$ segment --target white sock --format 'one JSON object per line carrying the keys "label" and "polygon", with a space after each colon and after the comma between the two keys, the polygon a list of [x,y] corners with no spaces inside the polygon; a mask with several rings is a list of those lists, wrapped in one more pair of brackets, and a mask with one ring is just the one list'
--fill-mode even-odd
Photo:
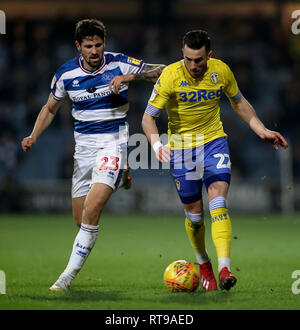
{"label": "white sock", "polygon": [[99,226],[94,226],[85,224],[81,224],[80,229],[75,239],[73,246],[72,252],[67,266],[65,271],[61,274],[71,280],[69,281],[73,280],[82,267],[84,263],[89,255],[97,239]]}
{"label": "white sock", "polygon": [[207,253],[203,254],[196,253],[196,258],[199,264],[203,264],[209,261],[210,260],[208,255]]}
{"label": "white sock", "polygon": [[229,271],[231,271],[230,268],[230,258],[218,258],[218,269],[219,273],[220,271],[223,267],[227,267]]}

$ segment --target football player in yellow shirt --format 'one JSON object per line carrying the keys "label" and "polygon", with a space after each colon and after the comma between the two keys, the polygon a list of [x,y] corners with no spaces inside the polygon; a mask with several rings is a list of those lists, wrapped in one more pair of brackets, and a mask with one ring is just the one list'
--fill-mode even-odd
{"label": "football player in yellow shirt", "polygon": [[[143,129],[160,162],[170,162],[171,171],[177,191],[182,202],[186,216],[185,223],[186,230],[200,267],[200,274],[201,284],[204,290],[217,290],[217,284],[211,263],[205,247],[205,229],[202,196],[202,182],[207,189],[212,229],[212,239],[216,249],[218,260],[219,283],[220,289],[228,290],[235,285],[237,278],[231,273],[230,264],[230,253],[232,230],[228,209],[227,198],[231,175],[231,165],[227,137],[220,119],[220,99],[223,93],[228,97],[234,110],[262,140],[270,142],[276,150],[280,147],[287,148],[288,144],[280,133],[267,129],[257,116],[255,111],[239,90],[234,75],[228,66],[220,60],[212,58],[210,38],[205,30],[195,30],[187,33],[183,39],[183,59],[166,67],[155,85],[143,117],[142,123]],[[169,141],[168,145],[162,145],[157,127],[156,120],[165,107],[168,115],[168,131]]]}

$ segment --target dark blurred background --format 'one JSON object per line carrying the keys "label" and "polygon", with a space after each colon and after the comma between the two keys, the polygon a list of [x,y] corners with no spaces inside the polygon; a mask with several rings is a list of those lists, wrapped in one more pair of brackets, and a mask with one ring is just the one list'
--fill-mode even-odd
{"label": "dark blurred background", "polygon": [[[73,168],[73,126],[70,103],[66,99],[51,126],[43,133],[33,150],[26,154],[22,152],[20,141],[31,132],[37,115],[48,97],[52,78],[57,69],[66,61],[78,55],[74,43],[74,28],[77,20],[91,17],[101,19],[108,28],[107,51],[119,52],[142,59],[146,62],[168,64],[181,59],[181,43],[183,35],[189,30],[201,28],[209,32],[215,57],[221,59],[229,65],[234,73],[241,91],[254,107],[262,120],[269,129],[279,131],[288,139],[290,146],[289,151],[275,152],[271,146],[261,141],[240,119],[231,108],[225,96],[221,105],[221,115],[225,130],[229,136],[233,176],[231,193],[232,209],[241,212],[292,212],[299,209],[300,155],[300,80],[300,35],[292,34],[291,25],[294,21],[290,16],[293,11],[300,8],[300,2],[286,1],[219,1],[181,0],[147,1],[141,0],[87,1],[23,1],[3,0],[0,5],[0,9],[6,14],[6,33],[0,36],[0,212],[33,211],[70,211],[70,180]],[[179,202],[167,171],[161,170],[136,170],[131,173],[136,183],[131,193],[121,192],[107,207],[113,212],[121,209],[125,212],[149,212],[178,211]],[[128,119],[131,134],[142,132],[141,119],[153,86],[146,83],[132,83],[129,94],[130,108]],[[164,114],[159,121],[160,133],[167,132],[167,118]]]}

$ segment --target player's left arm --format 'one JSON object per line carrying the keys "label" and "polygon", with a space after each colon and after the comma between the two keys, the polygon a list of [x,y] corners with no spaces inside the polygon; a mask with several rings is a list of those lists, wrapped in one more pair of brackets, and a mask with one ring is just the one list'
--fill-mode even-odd
{"label": "player's left arm", "polygon": [[239,100],[236,101],[230,100],[232,107],[244,122],[248,124],[251,129],[262,139],[272,144],[276,151],[280,146],[285,149],[288,147],[288,144],[284,137],[278,132],[267,129],[258,117],[254,109],[248,101],[242,96]]}
{"label": "player's left arm", "polygon": [[165,65],[161,64],[148,64],[146,63],[143,68],[142,72],[134,74],[128,74],[115,76],[111,81],[109,85],[110,91],[111,89],[114,93],[119,94],[120,92],[121,84],[133,82],[131,81],[144,81],[148,82],[155,83],[165,67]]}
{"label": "player's left arm", "polygon": [[146,81],[154,83],[156,82],[158,78],[161,74],[166,65],[162,64],[150,64],[146,63],[142,71],[143,72],[138,73],[133,75],[133,80],[139,80]]}
{"label": "player's left arm", "polygon": [[[165,145],[162,145],[161,140],[160,142],[159,132],[156,124],[156,120],[157,118],[146,112],[145,112],[142,119],[142,127],[145,134],[148,140],[155,152],[156,158],[161,162],[169,162],[173,153],[169,147]],[[157,147],[154,146],[157,145]]]}

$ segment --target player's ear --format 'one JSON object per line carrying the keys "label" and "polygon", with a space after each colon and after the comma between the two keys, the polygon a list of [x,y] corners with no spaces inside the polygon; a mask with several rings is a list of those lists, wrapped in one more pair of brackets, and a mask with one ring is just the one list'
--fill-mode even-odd
{"label": "player's ear", "polygon": [[76,47],[79,52],[81,52],[81,48],[80,44],[76,39],[75,43]]}
{"label": "player's ear", "polygon": [[210,59],[212,56],[213,52],[211,49],[207,54],[207,58]]}

